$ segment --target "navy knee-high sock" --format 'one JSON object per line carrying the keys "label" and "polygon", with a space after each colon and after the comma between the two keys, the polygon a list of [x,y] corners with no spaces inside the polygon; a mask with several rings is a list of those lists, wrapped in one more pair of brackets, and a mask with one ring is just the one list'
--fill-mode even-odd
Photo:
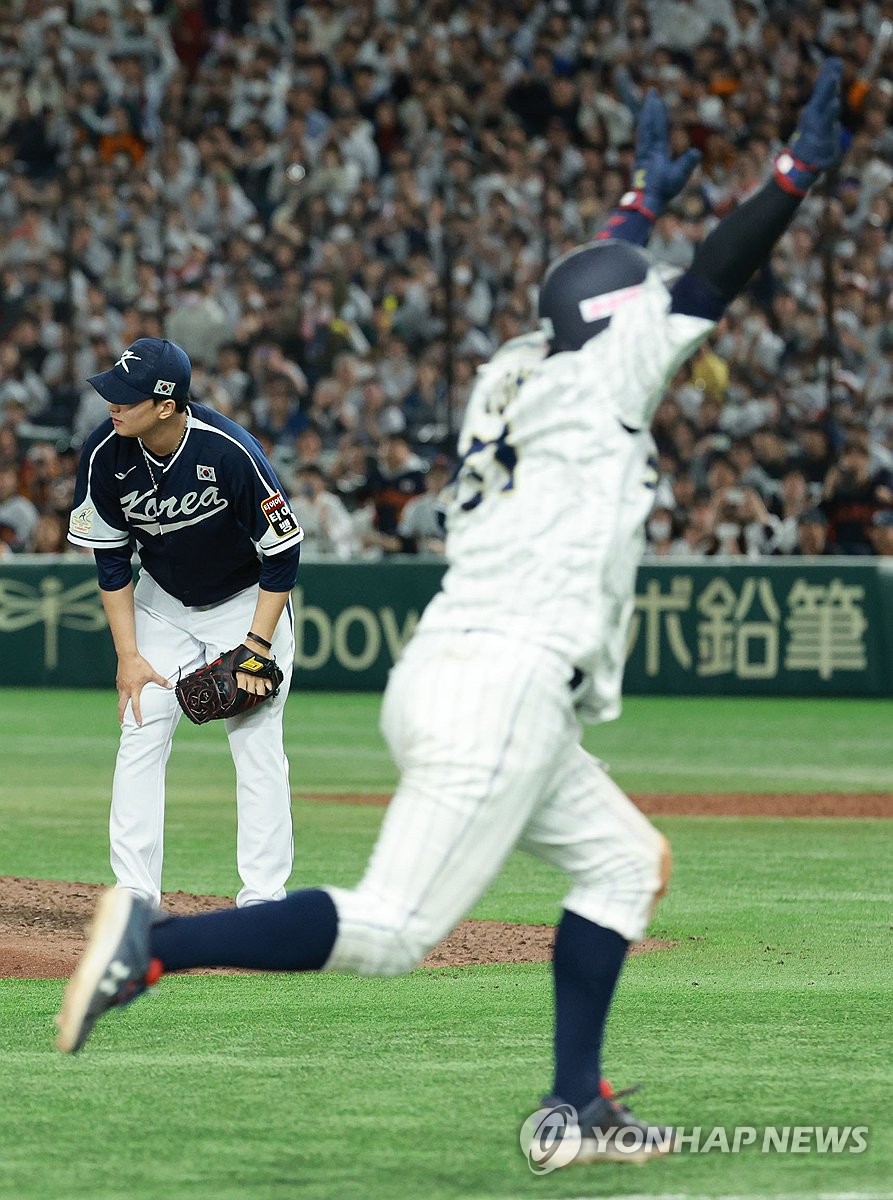
{"label": "navy knee-high sock", "polygon": [[555,1074],[553,1094],[579,1109],[598,1095],[601,1076],[601,1049],[605,1024],[617,980],[623,965],[629,943],[619,934],[566,910],[557,929],[553,954],[553,971],[555,1006]]}
{"label": "navy knee-high sock", "polygon": [[175,971],[195,967],[226,966],[263,970],[300,971],[320,969],[329,957],[337,935],[337,909],[328,893],[318,889],[307,889],[289,894],[285,899],[191,917],[173,917],[162,921],[150,929],[150,954],[162,962],[165,971]]}

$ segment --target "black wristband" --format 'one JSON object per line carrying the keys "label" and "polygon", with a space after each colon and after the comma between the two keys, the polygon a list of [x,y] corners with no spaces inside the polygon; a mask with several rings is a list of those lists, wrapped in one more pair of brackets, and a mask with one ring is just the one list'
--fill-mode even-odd
{"label": "black wristband", "polygon": [[266,639],[251,631],[247,636],[263,646],[268,650],[272,649],[272,643]]}

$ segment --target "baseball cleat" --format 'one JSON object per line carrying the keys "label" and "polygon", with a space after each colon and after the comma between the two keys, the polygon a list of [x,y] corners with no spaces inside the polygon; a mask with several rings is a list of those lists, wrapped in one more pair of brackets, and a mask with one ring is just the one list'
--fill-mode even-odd
{"label": "baseball cleat", "polygon": [[547,1097],[522,1131],[522,1147],[535,1174],[578,1163],[624,1163],[641,1165],[653,1158],[669,1153],[673,1147],[674,1132],[672,1128],[640,1122],[618,1099],[638,1090],[635,1086],[616,1093],[604,1079],[598,1096],[578,1111],[556,1096]]}
{"label": "baseball cleat", "polygon": [[581,1163],[623,1162],[641,1165],[672,1150],[674,1128],[640,1122],[626,1106],[617,1102],[621,1098],[637,1092],[639,1084],[615,1093],[608,1081],[602,1080],[599,1095],[579,1112],[578,1118],[582,1139],[577,1161]]}
{"label": "baseball cleat", "polygon": [[148,903],[124,890],[112,889],[106,892],[99,901],[92,923],[87,948],[65,990],[61,1009],[55,1020],[58,1030],[55,1045],[63,1053],[75,1053],[83,1047],[99,1017],[110,1008],[128,1004],[158,980],[163,970],[161,962],[150,957],[148,933],[156,912]]}

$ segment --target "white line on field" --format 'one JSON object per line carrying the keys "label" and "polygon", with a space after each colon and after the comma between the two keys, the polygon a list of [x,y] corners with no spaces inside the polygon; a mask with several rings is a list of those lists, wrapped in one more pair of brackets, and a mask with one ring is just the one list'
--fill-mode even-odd
{"label": "white line on field", "polygon": [[[616,1197],[604,1196],[579,1196],[564,1200],[757,1200],[756,1194],[721,1195],[682,1193],[655,1193],[629,1194],[625,1193]],[[770,1200],[893,1200],[893,1192],[835,1192],[831,1193],[774,1193]],[[550,1198],[541,1198],[541,1200],[550,1200]]]}

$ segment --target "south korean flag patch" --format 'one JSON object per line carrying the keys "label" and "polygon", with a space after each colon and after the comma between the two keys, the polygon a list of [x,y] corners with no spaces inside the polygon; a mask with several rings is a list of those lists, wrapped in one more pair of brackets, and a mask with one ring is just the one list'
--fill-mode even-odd
{"label": "south korean flag patch", "polygon": [[175,386],[175,382],[159,379],[156,383],[153,390],[155,395],[156,394],[167,397],[172,396]]}
{"label": "south korean flag patch", "polygon": [[278,491],[261,502],[261,509],[267,521],[277,536],[283,538],[294,534],[298,527],[296,519],[290,508],[286,499]]}

